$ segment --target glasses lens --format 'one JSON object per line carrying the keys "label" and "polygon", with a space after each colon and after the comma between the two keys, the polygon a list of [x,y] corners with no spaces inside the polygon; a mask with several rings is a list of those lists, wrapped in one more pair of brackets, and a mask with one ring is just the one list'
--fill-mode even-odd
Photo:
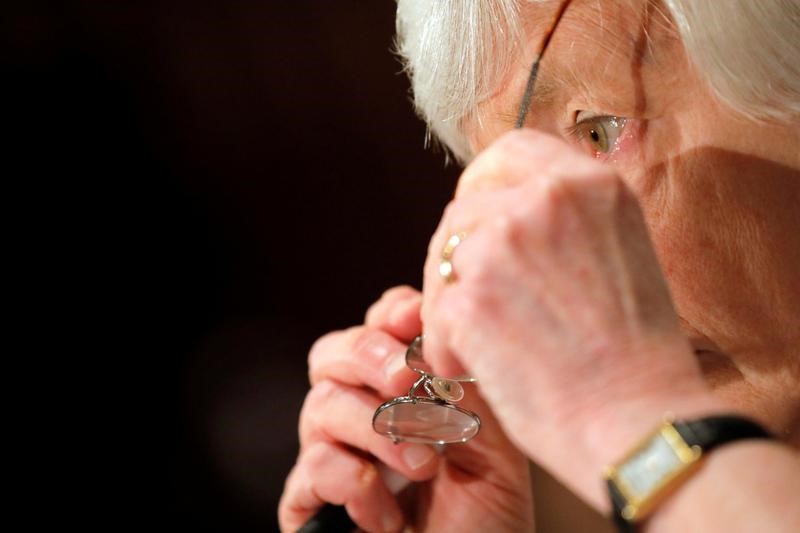
{"label": "glasses lens", "polygon": [[479,432],[480,420],[476,414],[446,403],[434,399],[402,397],[384,403],[376,412],[373,419],[373,426],[375,431],[396,441],[401,441],[430,444],[462,443],[471,439]]}

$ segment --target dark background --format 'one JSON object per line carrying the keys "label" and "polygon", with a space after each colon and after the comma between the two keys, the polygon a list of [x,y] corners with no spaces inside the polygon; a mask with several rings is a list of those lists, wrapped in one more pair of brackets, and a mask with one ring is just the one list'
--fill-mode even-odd
{"label": "dark background", "polygon": [[445,168],[443,155],[424,150],[425,127],[411,111],[408,82],[392,52],[395,4],[392,0],[192,1],[130,2],[96,0],[65,3],[4,2],[0,33],[6,96],[5,125],[16,141],[3,151],[20,165],[8,177],[28,188],[34,201],[24,208],[29,247],[42,249],[40,238],[48,239],[46,259],[60,295],[51,299],[74,351],[94,354],[86,365],[99,392],[90,400],[94,430],[115,427],[114,435],[91,445],[104,460],[108,482],[92,491],[117,493],[110,531],[136,522],[186,530],[269,532],[277,527],[276,510],[284,479],[297,454],[296,419],[307,388],[305,356],[313,341],[324,332],[360,323],[367,306],[388,287],[404,283],[419,286],[426,245],[458,175],[455,167]]}
{"label": "dark background", "polygon": [[[425,127],[411,111],[408,82],[392,52],[394,0],[217,0],[40,2],[16,0],[4,3],[0,23],[0,68],[3,74],[4,181],[5,251],[10,310],[27,328],[17,328],[25,348],[5,360],[25,363],[25,374],[6,368],[4,386],[21,388],[8,409],[26,422],[11,434],[34,458],[9,461],[25,473],[20,485],[6,483],[34,504],[25,520],[101,530],[266,532],[277,529],[276,508],[285,478],[297,455],[296,421],[307,387],[305,355],[316,337],[361,322],[366,309],[386,288],[403,283],[419,286],[427,242],[454,187],[460,169],[445,165],[443,155],[424,150]],[[538,469],[535,476],[538,531],[594,531],[599,518]]]}

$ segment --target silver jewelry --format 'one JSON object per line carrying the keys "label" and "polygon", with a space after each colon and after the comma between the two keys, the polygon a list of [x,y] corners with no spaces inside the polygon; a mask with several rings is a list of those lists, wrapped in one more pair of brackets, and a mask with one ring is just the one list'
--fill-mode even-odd
{"label": "silver jewelry", "polygon": [[406,353],[406,363],[409,368],[421,375],[411,387],[407,395],[392,399],[379,406],[375,412],[372,423],[375,431],[391,439],[396,443],[400,441],[433,444],[463,443],[475,437],[480,430],[480,419],[477,414],[454,405],[464,397],[464,390],[459,381],[471,382],[476,380],[466,376],[453,379],[437,377],[430,373],[430,367],[422,357],[422,337],[417,337],[411,344]]}

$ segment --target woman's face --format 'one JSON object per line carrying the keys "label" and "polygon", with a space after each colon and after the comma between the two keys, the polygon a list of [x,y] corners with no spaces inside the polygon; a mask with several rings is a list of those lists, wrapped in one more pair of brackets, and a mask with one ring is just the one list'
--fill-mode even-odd
{"label": "woman's face", "polygon": [[[665,12],[645,0],[575,1],[569,6],[544,55],[526,125],[560,136],[586,152],[613,165],[638,196],[682,324],[695,349],[708,382],[722,395],[772,424],[774,430],[800,437],[800,250],[800,127],[752,122],[720,102],[691,65],[679,37]],[[551,23],[560,1],[526,4],[522,13],[530,40],[494,96],[480,106],[484,128],[466,128],[475,153],[512,128],[531,66],[544,32]]]}

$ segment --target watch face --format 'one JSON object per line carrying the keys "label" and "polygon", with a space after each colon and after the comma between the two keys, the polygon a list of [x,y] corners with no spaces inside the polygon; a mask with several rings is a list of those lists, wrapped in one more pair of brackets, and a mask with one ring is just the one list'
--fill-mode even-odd
{"label": "watch face", "polygon": [[627,502],[622,511],[626,519],[636,518],[646,513],[657,501],[672,482],[688,469],[700,457],[700,448],[689,447],[672,425],[667,423],[632,451],[629,456],[610,470],[607,475],[614,483]]}
{"label": "watch face", "polygon": [[650,440],[643,448],[620,467],[618,473],[619,479],[631,492],[630,497],[637,499],[642,499],[659,487],[670,473],[680,468],[683,464],[677,453],[660,434]]}

